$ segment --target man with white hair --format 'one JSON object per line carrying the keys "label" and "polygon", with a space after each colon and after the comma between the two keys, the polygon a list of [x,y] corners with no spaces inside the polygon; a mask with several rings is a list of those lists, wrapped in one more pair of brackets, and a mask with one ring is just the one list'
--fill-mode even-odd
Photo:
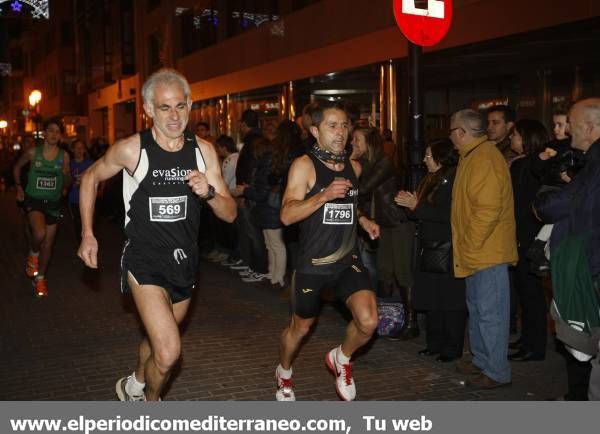
{"label": "man with white hair", "polygon": [[451,218],[455,277],[465,277],[468,313],[470,346],[473,357],[472,362],[462,362],[456,367],[459,372],[469,376],[466,385],[473,388],[488,389],[511,384],[511,371],[507,356],[509,333],[509,298],[510,290],[508,266],[517,262],[517,252],[512,185],[508,166],[494,142],[487,139],[485,117],[477,111],[467,109],[456,112],[451,118],[449,136],[460,155],[452,196],[452,211]]}
{"label": "man with white hair", "polygon": [[117,381],[116,392],[120,401],[158,400],[174,365],[180,357],[181,340],[178,326],[189,308],[191,292],[196,283],[198,264],[198,249],[197,244],[201,207],[209,205],[219,218],[232,223],[236,216],[236,206],[222,178],[218,157],[212,145],[186,130],[191,105],[190,88],[185,78],[175,70],[163,69],[151,75],[142,87],[144,111],[153,121],[153,127],[116,142],[82,177],[80,189],[80,205],[82,224],[82,239],[78,254],[88,267],[97,268],[98,243],[93,233],[94,204],[99,183],[123,171],[123,194],[126,212],[125,223],[126,242],[121,260],[121,291],[132,295],[146,334],[139,347],[138,366],[132,374]]}
{"label": "man with white hair", "polygon": [[[559,243],[569,237],[580,237],[585,240],[582,251],[588,261],[589,272],[596,297],[600,300],[600,98],[588,98],[575,103],[569,112],[569,122],[571,138],[571,147],[583,151],[586,161],[585,167],[561,190],[540,194],[534,205],[538,215],[545,223],[556,223],[551,239],[552,257],[559,248]],[[588,396],[589,400],[600,400],[600,357],[597,353],[595,359],[591,360],[592,368],[589,383]],[[572,282],[568,289],[573,290],[578,282]],[[577,253],[569,251],[569,255],[573,256]],[[559,226],[562,230],[556,231]]]}

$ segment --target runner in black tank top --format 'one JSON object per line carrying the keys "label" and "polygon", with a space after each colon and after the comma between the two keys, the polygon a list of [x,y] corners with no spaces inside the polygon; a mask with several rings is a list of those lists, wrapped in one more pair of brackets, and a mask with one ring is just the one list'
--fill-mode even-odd
{"label": "runner in black tank top", "polygon": [[[302,273],[326,275],[339,272],[349,267],[356,259],[356,237],[357,209],[356,200],[358,191],[355,187],[349,189],[345,197],[328,202],[307,218],[300,222],[299,257],[296,266],[296,272]],[[316,176],[315,184],[306,195],[306,200],[322,191],[337,178],[343,178],[349,180],[353,186],[358,186],[358,181],[349,159],[345,161],[344,169],[340,172],[335,171],[327,167],[324,163],[311,153],[307,154],[311,159],[315,168]]]}
{"label": "runner in black tank top", "polygon": [[169,247],[176,248],[188,245],[197,238],[200,219],[201,200],[192,192],[187,184],[186,175],[193,170],[206,171],[204,159],[192,133],[188,131],[184,131],[184,143],[181,150],[174,152],[165,151],[157,144],[152,135],[152,131],[148,129],[140,133],[141,150],[138,166],[131,175],[124,169],[123,191],[126,209],[125,231],[129,239],[137,243],[148,244],[158,247]]}
{"label": "runner in black tank top", "polygon": [[195,285],[198,263],[197,243],[202,201],[191,190],[187,184],[186,177],[193,169],[205,173],[206,165],[192,132],[185,131],[183,144],[180,150],[172,152],[162,149],[153,138],[152,130],[148,129],[140,132],[140,154],[137,166],[131,174],[124,168],[123,173],[123,194],[125,205],[125,231],[128,238],[124,248],[121,262],[122,276],[121,290],[125,293],[129,291],[128,278],[130,273],[140,285],[154,284],[165,288],[174,303],[190,298],[189,289]]}
{"label": "runner in black tank top", "polygon": [[336,377],[336,391],[342,400],[355,400],[356,390],[352,374],[351,355],[369,340],[377,325],[377,311],[375,297],[368,275],[358,257],[356,241],[357,222],[373,239],[379,236],[379,227],[366,217],[357,215],[356,198],[360,165],[349,160],[344,151],[348,135],[348,119],[343,106],[338,102],[326,107],[317,105],[312,106],[310,111],[313,124],[310,131],[318,141],[310,154],[296,159],[291,167],[281,213],[281,220],[287,225],[300,222],[300,251],[292,283],[293,315],[289,325],[281,335],[280,363],[276,370],[277,391],[276,399],[282,401],[295,401],[293,389],[291,366],[303,339],[309,331],[319,313],[320,305],[320,293],[323,288],[334,288],[339,299],[344,300],[353,317],[347,328],[346,337],[342,345],[328,352],[325,359],[327,366]]}
{"label": "runner in black tank top", "polygon": [[78,254],[88,267],[97,268],[98,243],[93,234],[93,212],[98,184],[124,170],[123,193],[126,211],[125,230],[128,237],[122,256],[122,290],[131,293],[147,336],[140,345],[138,362],[134,373],[117,381],[115,391],[120,401],[158,400],[167,379],[180,356],[181,340],[178,326],[185,316],[190,304],[190,289],[195,285],[198,261],[197,242],[201,206],[209,206],[218,218],[231,222],[236,218],[236,206],[221,176],[219,160],[212,145],[185,131],[191,107],[190,87],[185,78],[175,70],[163,69],[152,74],[142,87],[145,114],[154,121],[152,128],[118,141],[108,149],[105,155],[83,173],[80,188],[80,203],[82,226],[82,239]]}

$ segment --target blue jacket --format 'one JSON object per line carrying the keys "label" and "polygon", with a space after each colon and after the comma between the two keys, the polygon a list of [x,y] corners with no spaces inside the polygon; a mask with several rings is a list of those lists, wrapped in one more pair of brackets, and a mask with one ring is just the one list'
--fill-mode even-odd
{"label": "blue jacket", "polygon": [[556,247],[561,239],[568,235],[582,234],[588,238],[586,250],[592,275],[596,277],[600,274],[600,139],[593,143],[585,155],[587,161],[585,166],[575,177],[572,181],[559,191],[551,191],[540,194],[534,203],[534,207],[542,220],[547,223],[555,223],[551,240],[551,247]]}

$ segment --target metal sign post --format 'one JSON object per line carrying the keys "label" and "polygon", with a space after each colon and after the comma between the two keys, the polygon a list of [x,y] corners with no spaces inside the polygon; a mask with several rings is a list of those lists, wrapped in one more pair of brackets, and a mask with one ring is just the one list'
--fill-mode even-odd
{"label": "metal sign post", "polygon": [[448,32],[452,18],[452,0],[393,0],[394,15],[397,23],[404,36],[409,40],[408,61],[408,97],[409,133],[407,158],[409,167],[408,186],[412,191],[416,188],[422,176],[422,162],[425,145],[424,131],[423,94],[421,80],[422,47],[437,44]]}

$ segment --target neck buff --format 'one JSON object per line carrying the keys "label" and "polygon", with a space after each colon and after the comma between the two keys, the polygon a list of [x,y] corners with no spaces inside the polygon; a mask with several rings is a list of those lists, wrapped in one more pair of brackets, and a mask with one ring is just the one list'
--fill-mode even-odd
{"label": "neck buff", "polygon": [[330,151],[326,150],[322,148],[316,143],[311,149],[311,153],[320,160],[327,163],[336,164],[344,163],[346,159],[346,149],[339,154],[335,154]]}

